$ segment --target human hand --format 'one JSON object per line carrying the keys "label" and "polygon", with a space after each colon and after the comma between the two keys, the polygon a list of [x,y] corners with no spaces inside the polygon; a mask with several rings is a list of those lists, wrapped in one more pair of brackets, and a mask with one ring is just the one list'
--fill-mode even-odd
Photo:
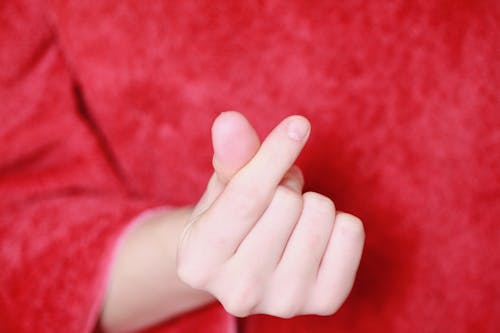
{"label": "human hand", "polygon": [[336,212],[333,202],[325,196],[312,192],[302,194],[303,178],[300,169],[293,165],[309,136],[310,126],[305,118],[298,116],[288,117],[273,130],[261,145],[253,129],[243,116],[235,112],[227,112],[217,118],[212,129],[214,149],[214,173],[202,198],[195,209],[179,243],[177,262],[177,273],[182,280],[192,287],[210,292],[218,299],[229,313],[239,317],[260,313],[286,318],[303,314],[329,315],[335,312],[344,301],[351,289],[360,259],[364,241],[363,225],[359,219],[349,214]]}

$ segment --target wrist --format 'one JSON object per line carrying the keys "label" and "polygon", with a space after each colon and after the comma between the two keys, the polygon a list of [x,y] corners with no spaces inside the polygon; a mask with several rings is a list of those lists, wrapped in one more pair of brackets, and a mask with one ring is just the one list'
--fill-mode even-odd
{"label": "wrist", "polygon": [[108,332],[129,331],[143,328],[152,325],[208,303],[213,299],[208,293],[193,289],[185,284],[176,275],[176,261],[178,240],[192,212],[192,207],[186,207],[170,210],[163,208],[148,211],[140,215],[123,237],[123,242],[119,247],[111,267],[111,273],[107,288],[107,293],[102,312],[101,323],[102,328]]}

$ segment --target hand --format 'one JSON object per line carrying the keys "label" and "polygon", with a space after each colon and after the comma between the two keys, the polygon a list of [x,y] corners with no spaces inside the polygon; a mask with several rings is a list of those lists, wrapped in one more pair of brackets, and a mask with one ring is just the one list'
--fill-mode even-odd
{"label": "hand", "polygon": [[215,296],[229,313],[239,317],[260,313],[286,318],[302,314],[330,315],[338,309],[350,292],[361,256],[364,239],[364,231],[360,219],[345,213],[336,213],[333,202],[325,196],[312,192],[302,194],[303,180],[300,169],[293,165],[308,138],[311,127],[305,118],[298,116],[288,117],[275,128],[261,145],[254,130],[239,113],[228,112],[221,115],[215,122],[212,130],[214,149],[214,173],[201,200],[195,208],[179,242],[177,262],[177,272],[180,278],[191,287],[207,291]]}

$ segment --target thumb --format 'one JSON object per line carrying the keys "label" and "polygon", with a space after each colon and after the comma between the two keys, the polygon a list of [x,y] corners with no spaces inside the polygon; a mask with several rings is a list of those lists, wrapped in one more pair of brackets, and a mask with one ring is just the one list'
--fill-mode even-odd
{"label": "thumb", "polygon": [[254,129],[242,114],[234,111],[229,111],[221,114],[216,118],[212,127],[212,138],[214,153],[213,164],[216,174],[221,182],[226,183],[231,179],[233,175],[249,162],[256,153],[260,145],[260,141],[257,134]]}
{"label": "thumb", "polygon": [[237,172],[253,158],[260,146],[260,141],[254,129],[242,114],[234,111],[228,111],[219,115],[214,122],[212,128],[212,139],[214,151],[213,164],[215,171],[208,184],[205,192],[193,211],[192,216],[196,217],[202,212],[206,210],[224,189],[225,185],[233,176]]}

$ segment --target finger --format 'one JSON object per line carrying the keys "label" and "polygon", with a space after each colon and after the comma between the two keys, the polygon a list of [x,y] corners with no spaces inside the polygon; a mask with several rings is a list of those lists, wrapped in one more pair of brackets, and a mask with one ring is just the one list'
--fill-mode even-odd
{"label": "finger", "polygon": [[[220,178],[215,172],[210,179],[206,189],[202,197],[197,204],[193,210],[191,217],[192,220],[197,218],[200,214],[210,207],[210,206],[217,198],[220,194],[224,188],[224,184],[220,180]],[[288,188],[296,193],[301,194],[304,183],[304,178],[302,172],[299,167],[294,165],[289,170],[285,176],[280,184],[281,185]]]}
{"label": "finger", "polygon": [[[276,188],[298,156],[304,145],[309,133],[309,122],[302,116],[293,116],[287,118],[274,129],[265,140],[256,154],[230,181],[212,208],[211,213],[218,218],[211,221],[219,220],[223,222],[217,224],[224,230],[231,229],[231,234],[236,235],[235,240],[238,244],[252,226],[262,214],[269,204]],[[238,221],[238,223],[231,222]]]}
{"label": "finger", "polygon": [[[257,223],[252,229],[239,246],[236,252],[230,261],[248,264],[251,262],[255,270],[265,274],[270,274],[274,270],[282,255],[287,242],[293,230],[302,210],[302,196],[298,190],[281,185],[277,189],[271,203]],[[293,187],[298,186],[295,183]]]}
{"label": "finger", "polygon": [[331,315],[339,308],[346,298],[352,287],[359,264],[361,258],[365,235],[362,222],[354,216],[346,213],[339,213],[336,217],[333,230],[330,238],[328,246],[319,268],[316,283],[315,283],[309,307],[312,313],[327,315]]}
{"label": "finger", "polygon": [[242,114],[234,111],[228,111],[220,114],[213,123],[212,130],[212,140],[214,152],[213,165],[216,173],[220,180],[225,184],[239,170],[255,155],[260,145],[260,141],[257,134],[254,129]]}
{"label": "finger", "polygon": [[215,172],[210,179],[205,192],[193,211],[192,217],[195,218],[201,213],[208,209],[215,199],[219,196],[228,180],[243,166],[254,156],[260,144],[260,141],[255,131],[243,115],[234,111],[228,111],[220,114],[215,120],[212,126],[212,142],[214,151],[213,164]]}
{"label": "finger", "polygon": [[[249,190],[254,199],[256,206],[261,206],[265,205],[264,210],[271,199],[275,189],[297,158],[301,151],[306,141],[309,134],[310,128],[309,122],[304,117],[298,116],[291,116],[282,121],[268,136],[252,160],[236,174],[228,185],[226,195],[229,199],[234,198],[234,192],[242,193]],[[236,201],[235,204],[242,203]]]}
{"label": "finger", "polygon": [[209,208],[211,204],[215,201],[220,194],[224,188],[224,184],[220,180],[215,171],[210,178],[204,193],[194,208],[191,216],[191,220],[195,220],[200,214]]}
{"label": "finger", "polygon": [[328,243],[333,226],[335,212],[335,208],[333,202],[325,196],[312,192],[308,192],[303,195],[303,206],[302,213],[289,240],[277,269],[278,272],[284,272],[304,281],[311,281],[315,279],[318,268]]}
{"label": "finger", "polygon": [[[216,248],[218,251],[212,251],[210,259],[216,262],[222,262],[232,256],[243,239],[267,208],[278,185],[299,154],[309,134],[309,123],[305,118],[298,116],[293,116],[286,119],[273,130],[266,139],[252,160],[233,176],[222,192],[208,210],[204,212],[200,219],[204,223],[197,223],[192,226],[191,231],[192,237],[200,239],[199,247],[207,250]],[[197,233],[204,236],[197,237]]]}
{"label": "finger", "polygon": [[295,165],[293,165],[288,171],[283,178],[280,184],[281,185],[286,187],[300,194],[302,193],[302,191],[304,184],[304,177],[299,167]]}

